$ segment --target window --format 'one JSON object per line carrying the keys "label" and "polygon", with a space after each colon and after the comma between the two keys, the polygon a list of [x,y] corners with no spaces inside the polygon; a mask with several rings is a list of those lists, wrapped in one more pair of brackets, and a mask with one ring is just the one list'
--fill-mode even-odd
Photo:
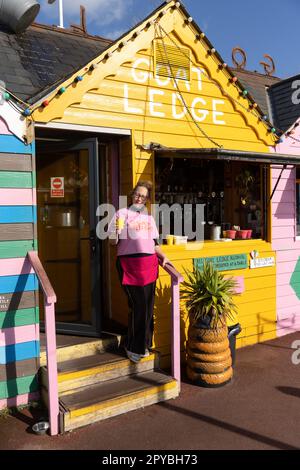
{"label": "window", "polygon": [[[204,239],[212,239],[215,226],[219,227],[221,238],[228,238],[241,239],[248,238],[261,239],[266,238],[266,226],[264,218],[266,214],[264,199],[266,191],[264,187],[264,168],[260,164],[237,161],[218,161],[210,159],[176,157],[172,158],[157,156],[155,161],[156,169],[156,177],[155,181],[156,191],[155,198],[157,204],[165,204],[170,207],[174,204],[182,208],[182,233],[178,233],[178,235],[184,234],[184,205],[189,204],[192,208],[193,231],[195,229],[196,205],[201,204],[204,208],[203,215]],[[177,235],[174,223],[171,219],[171,234]],[[160,229],[162,234],[163,223]]]}
{"label": "window", "polygon": [[162,76],[185,80],[190,81],[190,52],[188,48],[181,48],[173,46],[156,41],[155,44],[155,72],[157,76]]}

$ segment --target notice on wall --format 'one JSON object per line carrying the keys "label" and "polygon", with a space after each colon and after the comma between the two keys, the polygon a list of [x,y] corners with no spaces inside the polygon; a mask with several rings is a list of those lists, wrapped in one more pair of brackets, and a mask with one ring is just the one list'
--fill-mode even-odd
{"label": "notice on wall", "polygon": [[234,255],[216,256],[217,257],[200,258],[194,259],[194,265],[200,269],[204,268],[203,267],[204,261],[208,262],[212,262],[214,268],[219,271],[223,271],[240,269],[244,269],[248,268],[247,254],[232,254]]}
{"label": "notice on wall", "polygon": [[275,257],[271,257],[259,258],[255,257],[254,259],[250,260],[250,268],[261,268],[273,266],[275,265]]}
{"label": "notice on wall", "polygon": [[50,196],[53,198],[57,197],[61,198],[64,197],[64,177],[51,177],[51,186]]}

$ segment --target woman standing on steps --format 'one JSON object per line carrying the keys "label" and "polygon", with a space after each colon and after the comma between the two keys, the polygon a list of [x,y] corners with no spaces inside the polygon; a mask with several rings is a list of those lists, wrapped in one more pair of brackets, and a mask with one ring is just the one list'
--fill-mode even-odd
{"label": "woman standing on steps", "polygon": [[170,262],[161,250],[158,244],[158,231],[153,217],[149,215],[146,206],[146,202],[151,199],[152,183],[145,181],[140,181],[132,191],[132,204],[129,208],[121,209],[116,213],[109,226],[110,242],[117,245],[117,268],[121,284],[127,296],[130,310],[129,314],[128,331],[125,347],[128,358],[134,362],[138,362],[141,358],[149,355],[149,350],[152,346],[153,328],[153,316],[156,282],[158,275],[158,257],[160,258],[162,266]]}

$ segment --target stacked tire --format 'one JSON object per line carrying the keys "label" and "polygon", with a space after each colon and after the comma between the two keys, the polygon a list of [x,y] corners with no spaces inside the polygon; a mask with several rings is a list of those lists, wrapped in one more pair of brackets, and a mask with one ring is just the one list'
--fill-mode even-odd
{"label": "stacked tire", "polygon": [[187,377],[193,382],[200,385],[208,387],[216,387],[224,385],[230,381],[233,375],[232,362],[231,354],[228,337],[228,330],[226,325],[216,329],[204,328],[200,328],[194,325],[189,326],[187,349]]}

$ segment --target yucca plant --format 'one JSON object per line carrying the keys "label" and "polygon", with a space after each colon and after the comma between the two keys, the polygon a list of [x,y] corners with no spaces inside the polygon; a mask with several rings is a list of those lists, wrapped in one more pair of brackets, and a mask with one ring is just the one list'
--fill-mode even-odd
{"label": "yucca plant", "polygon": [[229,382],[233,375],[232,360],[228,337],[227,318],[231,319],[236,312],[236,307],[233,301],[234,290],[236,283],[232,278],[227,278],[215,269],[211,262],[204,262],[203,269],[194,266],[193,271],[185,271],[186,279],[182,284],[181,293],[189,314],[190,323],[188,331],[188,340],[186,346],[187,374],[188,378],[197,384],[209,387],[221,386]]}
{"label": "yucca plant", "polygon": [[233,278],[227,278],[213,267],[213,263],[204,261],[203,269],[194,266],[192,271],[185,270],[186,279],[182,284],[181,296],[185,301],[191,323],[196,323],[201,319],[213,329],[219,326],[226,324],[226,318],[232,319],[235,312],[236,314],[236,306],[233,301],[234,290],[236,283]]}

